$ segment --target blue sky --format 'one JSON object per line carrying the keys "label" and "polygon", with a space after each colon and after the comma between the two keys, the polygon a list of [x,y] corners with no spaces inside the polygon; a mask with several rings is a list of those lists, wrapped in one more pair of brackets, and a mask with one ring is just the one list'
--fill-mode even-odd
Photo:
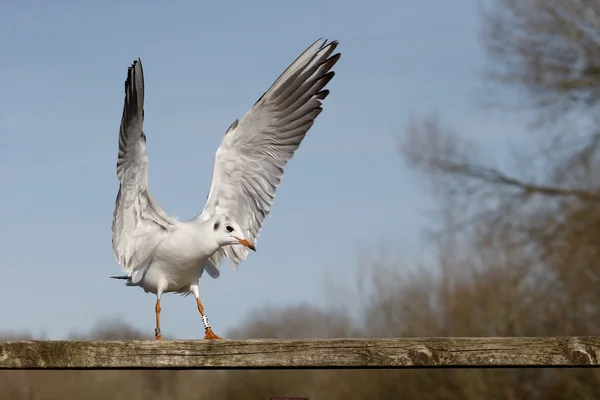
{"label": "blue sky", "polygon": [[[107,277],[121,272],[111,250],[112,211],[118,187],[116,175],[117,138],[123,102],[123,85],[128,67],[137,56],[143,59],[146,84],[145,130],[148,140],[150,189],[167,212],[187,220],[203,208],[211,177],[214,152],[230,122],[244,114],[279,75],[307,46],[320,37],[339,40],[342,55],[321,114],[289,165],[255,252],[235,273],[227,267],[217,281],[205,276],[200,282],[201,298],[215,331],[222,334],[266,305],[324,302],[324,278],[352,279],[358,257],[386,246],[406,259],[420,259],[428,250],[420,236],[427,210],[427,197],[414,174],[405,167],[394,146],[409,114],[437,111],[445,121],[490,145],[503,140],[511,127],[498,118],[477,111],[474,102],[483,56],[477,37],[478,20],[475,2],[433,0],[411,1],[193,2],[57,2],[4,2],[0,16],[0,174],[2,226],[0,230],[0,331],[27,331],[54,339],[64,338],[70,331],[85,331],[103,318],[117,317],[152,335],[154,327],[154,296]],[[201,338],[204,332],[193,299],[165,294],[162,303],[162,333],[180,338]]]}

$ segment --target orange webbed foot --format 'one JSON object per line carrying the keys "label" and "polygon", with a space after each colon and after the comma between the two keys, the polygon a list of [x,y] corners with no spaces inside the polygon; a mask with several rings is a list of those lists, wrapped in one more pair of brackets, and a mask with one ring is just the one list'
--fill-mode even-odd
{"label": "orange webbed foot", "polygon": [[216,340],[217,339],[224,339],[213,332],[211,328],[207,328],[205,331],[206,333],[204,337],[204,339]]}

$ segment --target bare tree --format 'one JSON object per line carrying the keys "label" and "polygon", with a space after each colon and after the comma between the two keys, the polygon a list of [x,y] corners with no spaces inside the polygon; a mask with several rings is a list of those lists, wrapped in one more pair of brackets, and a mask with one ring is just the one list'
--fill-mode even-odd
{"label": "bare tree", "polygon": [[[545,298],[546,308],[541,315],[548,322],[541,325],[549,332],[577,334],[597,334],[599,311],[595,305],[600,298],[595,288],[600,278],[600,265],[597,260],[600,241],[600,169],[598,148],[600,128],[596,114],[600,97],[600,0],[495,0],[482,11],[483,43],[490,60],[488,77],[497,85],[517,90],[536,113],[536,125],[530,127],[537,137],[537,151],[532,154],[516,154],[511,169],[499,168],[481,155],[476,145],[442,124],[434,114],[411,119],[401,145],[401,151],[409,165],[426,176],[440,205],[442,235],[461,238],[471,257],[485,257],[486,268],[502,263],[512,266],[505,272],[514,275],[513,285],[530,289],[534,281],[539,298]],[[556,326],[557,313],[562,313],[562,324]]]}
{"label": "bare tree", "polygon": [[563,113],[596,107],[600,98],[600,0],[494,0],[482,10],[483,44],[490,61],[489,77],[498,82],[527,95],[526,99],[541,111],[546,111],[545,116],[556,116],[561,117]]}

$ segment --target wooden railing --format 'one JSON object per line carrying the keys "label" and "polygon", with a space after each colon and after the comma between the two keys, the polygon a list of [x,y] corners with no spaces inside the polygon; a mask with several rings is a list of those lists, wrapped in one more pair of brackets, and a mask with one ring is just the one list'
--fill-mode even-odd
{"label": "wooden railing", "polygon": [[425,368],[468,367],[585,367],[600,365],[600,337],[504,337],[500,338],[419,338],[361,339],[283,340],[153,341],[0,341],[0,369],[121,369],[125,368],[144,369],[283,369],[292,368],[315,369],[348,368]]}

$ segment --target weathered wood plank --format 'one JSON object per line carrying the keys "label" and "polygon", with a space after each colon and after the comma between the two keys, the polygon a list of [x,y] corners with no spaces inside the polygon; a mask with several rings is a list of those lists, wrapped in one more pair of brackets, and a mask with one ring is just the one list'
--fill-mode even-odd
{"label": "weathered wood plank", "polygon": [[254,369],[277,368],[383,368],[446,367],[469,367],[598,366],[600,358],[600,337],[509,337],[505,338],[423,338],[365,339],[281,340],[158,341],[0,341],[0,369],[65,369],[174,368],[215,369],[248,368]]}

